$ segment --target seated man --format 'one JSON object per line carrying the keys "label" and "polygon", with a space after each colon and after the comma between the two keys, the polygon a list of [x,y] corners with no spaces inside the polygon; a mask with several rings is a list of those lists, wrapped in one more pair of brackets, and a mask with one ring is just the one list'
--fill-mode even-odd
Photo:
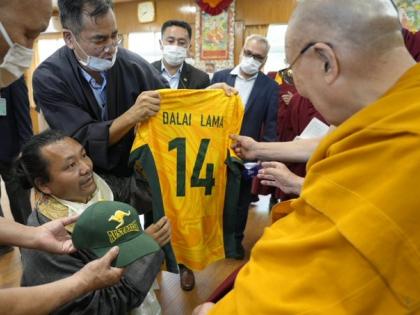
{"label": "seated man", "polygon": [[[90,205],[99,200],[113,200],[113,195],[108,185],[92,171],[92,163],[85,150],[78,142],[56,131],[48,130],[30,139],[23,147],[21,156],[17,162],[16,171],[22,183],[27,187],[34,186],[38,193],[38,198],[35,210],[28,219],[28,225],[37,226],[54,219],[63,218],[81,213]],[[125,314],[141,304],[149,290],[160,268],[163,257],[162,251],[144,257],[128,266],[124,275],[120,281],[112,287],[91,292],[69,303],[57,310],[54,314]],[[22,249],[23,274],[22,279],[22,286],[39,285],[68,277],[96,258],[92,253],[82,250],[69,255],[56,255],[29,249]],[[168,242],[170,238],[170,226],[166,218],[150,226],[147,231],[161,246]],[[72,233],[72,226],[68,230]]]}
{"label": "seated man", "polygon": [[233,290],[215,305],[207,304],[196,310],[196,314],[371,314],[420,314],[420,239],[418,202],[419,171],[420,147],[419,119],[420,115],[420,65],[416,63],[404,45],[397,13],[390,0],[304,0],[299,2],[289,22],[286,37],[286,54],[299,93],[310,100],[328,122],[338,127],[323,139],[309,161],[300,197],[289,204],[291,213],[265,230],[264,234],[254,247],[249,261],[239,273]]}

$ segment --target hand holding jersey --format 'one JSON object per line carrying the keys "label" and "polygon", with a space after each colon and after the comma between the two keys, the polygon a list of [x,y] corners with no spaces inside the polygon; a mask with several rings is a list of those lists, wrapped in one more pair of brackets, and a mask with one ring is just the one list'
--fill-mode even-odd
{"label": "hand holding jersey", "polygon": [[162,247],[168,243],[170,241],[171,237],[171,227],[170,222],[167,217],[162,217],[162,218],[157,221],[157,222],[152,224],[145,229],[145,232],[148,234]]}
{"label": "hand holding jersey", "polygon": [[[237,168],[234,151],[229,150],[231,142],[228,134],[239,133],[244,109],[239,96],[227,97],[222,91],[192,90],[160,90],[161,100],[161,109],[158,114],[141,124],[137,131],[130,158],[131,162],[136,162],[151,186],[153,203],[154,219],[166,215],[171,222],[173,230],[170,249],[163,247],[168,257],[173,256],[173,248],[178,263],[183,264],[192,269],[200,270],[213,261],[227,257],[233,257],[236,253],[234,242],[234,231],[235,209],[231,204],[236,204],[239,184],[230,182],[241,179],[235,175],[240,174],[239,170],[228,179],[227,172]],[[166,263],[170,271],[171,262]]]}

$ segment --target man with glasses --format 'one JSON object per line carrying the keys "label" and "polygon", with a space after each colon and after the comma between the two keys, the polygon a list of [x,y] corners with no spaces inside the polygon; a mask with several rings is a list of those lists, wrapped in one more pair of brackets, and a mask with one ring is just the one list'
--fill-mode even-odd
{"label": "man with glasses", "polygon": [[[224,82],[238,90],[243,102],[245,106],[245,111],[241,130],[240,134],[246,136],[250,137],[257,141],[277,141],[276,129],[278,103],[278,84],[273,80],[269,78],[261,71],[266,61],[270,46],[266,38],[258,35],[251,35],[246,40],[242,51],[240,64],[233,69],[226,69],[215,73],[211,83]],[[252,199],[251,189],[252,179],[248,178],[242,177],[241,181],[240,194],[238,205],[238,213],[235,235],[238,251],[243,253],[236,258],[243,259],[245,253],[242,245],[242,241],[247,220],[249,206]]]}
{"label": "man with glasses", "polygon": [[420,65],[416,63],[404,45],[397,11],[390,0],[304,0],[299,2],[289,22],[286,37],[286,54],[292,68],[295,85],[302,96],[308,97],[320,113],[337,128],[322,140],[308,164],[308,172],[299,198],[284,206],[293,212],[269,227],[253,249],[250,261],[239,273],[233,290],[215,306],[207,304],[194,314],[371,314],[418,314],[420,310],[420,241],[418,199],[420,146]]}
{"label": "man with glasses", "polygon": [[139,123],[156,114],[159,110],[160,98],[156,89],[167,87],[166,83],[156,70],[141,57],[119,46],[121,39],[119,35],[111,0],[60,0],[58,3],[66,46],[62,47],[40,65],[35,72],[33,82],[35,101],[42,111],[51,128],[58,129],[75,138],[85,147],[94,164],[94,168],[111,186],[116,200],[123,201],[131,204],[137,209],[145,211],[151,209],[151,201],[145,181],[128,169],[128,157],[134,137],[133,128]]}

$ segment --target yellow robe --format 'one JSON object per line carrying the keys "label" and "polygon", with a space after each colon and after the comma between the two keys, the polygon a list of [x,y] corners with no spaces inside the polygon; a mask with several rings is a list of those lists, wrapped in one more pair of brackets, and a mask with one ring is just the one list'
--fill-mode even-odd
{"label": "yellow robe", "polygon": [[253,314],[329,314],[333,315],[356,314],[366,315],[377,314],[420,314],[420,79],[420,65],[416,65],[405,73],[396,84],[385,95],[350,118],[323,140],[308,165],[308,172],[300,198],[290,203],[293,212],[267,229],[252,251],[250,261],[239,273],[233,290],[213,308],[210,314]]}

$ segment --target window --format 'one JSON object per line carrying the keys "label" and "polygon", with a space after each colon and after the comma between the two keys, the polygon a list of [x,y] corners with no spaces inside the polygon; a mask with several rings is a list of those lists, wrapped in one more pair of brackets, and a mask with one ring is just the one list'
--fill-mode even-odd
{"label": "window", "polygon": [[60,48],[65,45],[63,38],[60,36],[59,38],[49,39],[39,39],[38,44],[38,48],[39,64],[41,63]]}
{"label": "window", "polygon": [[277,71],[281,69],[285,68],[285,36],[287,28],[287,25],[281,24],[271,24],[268,29],[267,38],[271,46],[268,56],[266,64],[264,68],[265,73],[272,71]]}
{"label": "window", "polygon": [[160,37],[160,32],[139,32],[135,33],[130,33],[128,37],[128,49],[138,54],[149,62],[153,62],[161,59],[161,52],[159,43]]}

